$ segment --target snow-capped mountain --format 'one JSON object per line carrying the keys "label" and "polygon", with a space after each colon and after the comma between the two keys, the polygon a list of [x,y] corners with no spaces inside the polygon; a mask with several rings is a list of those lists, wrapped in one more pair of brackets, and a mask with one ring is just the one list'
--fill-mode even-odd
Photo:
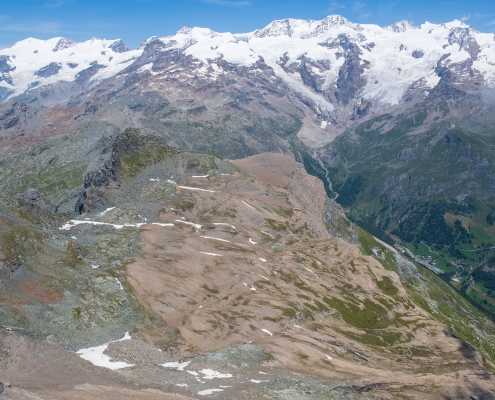
{"label": "snow-capped mountain", "polygon": [[[376,110],[399,106],[407,101],[422,101],[445,82],[470,94],[483,87],[483,94],[495,87],[495,39],[493,34],[481,33],[458,20],[444,24],[432,24],[427,22],[418,27],[405,20],[384,28],[369,24],[355,24],[338,15],[331,15],[320,21],[289,19],[273,22],[264,28],[245,34],[220,33],[204,28],[183,28],[171,36],[151,38],[143,42],[139,49],[130,51],[120,40],[93,39],[80,44],[62,37],[48,40],[26,39],[0,52],[0,100],[16,99],[35,106],[65,105],[76,104],[81,101],[78,96],[110,78],[115,80],[111,85],[143,85],[143,78],[151,76],[157,83],[172,79],[178,82],[214,82],[222,76],[237,80],[246,70],[253,74],[265,74],[267,87],[271,85],[275,91],[283,85],[297,95],[315,112],[315,124],[330,131],[336,127],[345,128],[349,120],[371,114]],[[140,90],[149,91],[150,87],[140,86]]]}
{"label": "snow-capped mountain", "polygon": [[57,37],[47,40],[41,40],[29,38],[17,43],[12,47],[0,51],[0,99],[4,100],[21,94],[33,88],[63,82],[76,82],[83,86],[88,80],[98,81],[114,75],[129,65],[141,54],[140,50],[130,51],[121,40],[92,39],[82,43],[77,43],[71,39]]}
{"label": "snow-capped mountain", "polygon": [[[204,28],[182,28],[174,36],[151,38],[144,42],[140,49],[131,51],[119,40],[92,39],[81,44],[65,38],[54,38],[45,41],[29,38],[1,51],[0,68],[4,98],[16,96],[33,87],[61,81],[82,80],[83,74],[96,82],[116,74],[132,63],[149,43],[163,42],[165,49],[183,51],[208,64],[210,60],[222,58],[231,63],[246,66],[253,65],[260,56],[285,80],[294,85],[301,80],[297,73],[288,72],[286,68],[299,63],[303,57],[312,64],[308,72],[322,81],[317,89],[323,91],[336,83],[349,51],[342,42],[344,35],[348,42],[355,46],[365,70],[366,83],[359,93],[361,97],[378,99],[382,102],[397,103],[408,87],[419,79],[425,78],[425,87],[432,87],[438,80],[433,72],[440,60],[443,67],[471,60],[474,68],[489,86],[495,86],[495,43],[494,34],[479,33],[460,21],[437,25],[426,22],[418,28],[407,21],[401,21],[385,28],[367,24],[354,24],[339,15],[332,15],[320,21],[289,19],[273,22],[266,27],[247,34],[218,33]],[[205,74],[205,66],[196,72]]]}

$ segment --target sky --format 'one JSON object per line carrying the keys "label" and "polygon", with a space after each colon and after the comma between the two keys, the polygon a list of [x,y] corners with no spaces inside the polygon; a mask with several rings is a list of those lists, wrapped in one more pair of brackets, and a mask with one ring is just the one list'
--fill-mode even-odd
{"label": "sky", "polygon": [[170,36],[184,26],[191,27],[206,27],[219,32],[246,33],[265,26],[273,20],[291,18],[319,20],[330,14],[339,14],[356,23],[369,23],[385,26],[406,18],[418,26],[426,21],[440,23],[459,19],[483,32],[495,32],[495,0],[392,0],[388,1],[374,0],[186,0],[177,1],[163,0],[43,0],[39,1],[17,0],[1,0],[0,5],[0,48],[10,47],[16,42],[29,37],[44,39],[61,36],[81,42],[92,38],[121,39],[132,49],[138,48],[141,42],[152,36]]}

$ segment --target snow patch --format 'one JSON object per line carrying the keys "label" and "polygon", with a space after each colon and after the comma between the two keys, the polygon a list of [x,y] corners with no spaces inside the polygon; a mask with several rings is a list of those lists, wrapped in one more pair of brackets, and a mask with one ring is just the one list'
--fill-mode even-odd
{"label": "snow patch", "polygon": [[231,242],[228,240],[223,239],[219,238],[212,237],[206,236],[199,236],[202,238],[215,240],[229,243]]}
{"label": "snow patch", "polygon": [[208,389],[200,391],[197,394],[201,396],[210,395],[214,393],[215,392],[221,392],[224,390],[222,389]]}
{"label": "snow patch", "polygon": [[111,208],[107,208],[105,211],[101,212],[101,215],[104,215],[110,211],[116,208],[117,207],[109,207]]}
{"label": "snow patch", "polygon": [[320,277],[313,271],[307,268],[305,268],[306,270],[313,274],[318,278]]}
{"label": "snow patch", "polygon": [[178,222],[193,226],[197,229],[201,229],[202,227],[202,225],[193,223],[191,222],[179,220],[175,220],[175,222]]}
{"label": "snow patch", "polygon": [[269,334],[270,336],[274,336],[273,335],[271,332],[266,329],[261,329],[263,332]]}
{"label": "snow patch", "polygon": [[255,210],[255,208],[249,204],[242,200],[240,201],[252,209]]}
{"label": "snow patch", "polygon": [[117,282],[119,285],[121,290],[124,291],[124,289],[121,283],[118,279],[119,278],[114,278]]}
{"label": "snow patch", "polygon": [[212,256],[217,257],[221,257],[222,255],[214,253],[205,252],[201,252],[201,254],[203,254]]}
{"label": "snow patch", "polygon": [[227,223],[213,223],[213,225],[217,225],[218,226],[222,225],[224,226],[228,226],[234,229],[235,230],[237,230],[235,226]]}
{"label": "snow patch", "polygon": [[[191,362],[192,361],[187,361],[189,362],[181,362],[183,363],[177,362],[167,362],[163,364],[158,364],[166,368],[174,368],[178,370],[179,371],[184,371],[184,368],[188,366]],[[193,372],[195,371],[186,371],[190,373]]]}
{"label": "snow patch", "polygon": [[268,281],[270,281],[270,280],[262,275],[258,274],[255,274],[258,276]]}
{"label": "snow patch", "polygon": [[123,228],[126,227],[135,227],[139,228],[147,224],[146,223],[128,224],[115,224],[93,221],[88,220],[90,219],[85,219],[84,221],[80,220],[71,220],[58,229],[61,230],[69,230],[75,226],[83,224],[98,225],[102,225],[111,226],[118,230]]}
{"label": "snow patch", "polygon": [[207,379],[209,380],[219,378],[225,379],[226,378],[232,378],[232,374],[226,374],[218,372],[208,368],[209,369],[204,369],[200,371],[199,372],[203,374],[203,379]]}
{"label": "snow patch", "polygon": [[115,362],[111,361],[110,357],[102,353],[108,348],[108,344],[111,343],[126,340],[130,340],[131,338],[130,334],[126,332],[123,338],[102,345],[89,348],[81,349],[76,352],[80,357],[86,360],[91,362],[93,365],[108,368],[114,370],[130,367],[134,366],[134,364],[130,364],[123,362],[117,361]]}

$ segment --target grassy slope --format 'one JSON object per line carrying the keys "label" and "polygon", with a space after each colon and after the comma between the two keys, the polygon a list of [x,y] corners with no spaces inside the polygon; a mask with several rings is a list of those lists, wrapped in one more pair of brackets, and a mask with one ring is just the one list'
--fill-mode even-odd
{"label": "grassy slope", "polygon": [[[490,249],[495,242],[494,228],[487,223],[486,218],[495,205],[493,178],[495,174],[495,144],[493,135],[485,129],[482,135],[474,117],[462,125],[454,118],[444,119],[438,116],[445,104],[430,108],[416,109],[397,116],[385,115],[364,123],[354,130],[346,132],[332,143],[328,150],[336,155],[329,162],[329,175],[335,191],[339,193],[337,201],[346,208],[351,218],[365,227],[378,228],[376,234],[382,230],[403,240],[415,254],[432,257],[436,266],[461,281],[452,283],[465,290],[468,296],[488,311],[493,311],[491,305],[494,294],[481,284],[471,288],[468,280],[474,270],[483,266],[495,255],[494,249]],[[435,243],[434,239],[444,230],[453,229],[456,218],[460,220],[463,226],[473,236],[468,240],[453,239],[448,243]],[[431,216],[430,228],[438,229],[432,233],[433,240],[427,243],[432,251],[423,244],[425,236],[421,232]],[[443,215],[445,226],[440,228],[435,227],[434,213]]]}

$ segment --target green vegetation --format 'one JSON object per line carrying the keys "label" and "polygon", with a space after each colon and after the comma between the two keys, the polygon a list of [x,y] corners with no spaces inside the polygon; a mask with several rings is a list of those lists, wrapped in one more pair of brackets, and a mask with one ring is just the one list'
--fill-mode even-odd
{"label": "green vegetation", "polygon": [[[398,114],[387,114],[367,121],[343,133],[327,146],[323,154],[334,154],[325,164],[314,159],[302,147],[297,147],[299,157],[304,163],[308,171],[326,181],[326,173],[332,184],[333,190],[325,186],[330,197],[338,193],[337,201],[346,209],[346,215],[356,224],[388,244],[397,241],[444,272],[443,277],[478,307],[491,315],[495,291],[483,284],[492,281],[495,271],[490,270],[495,251],[495,201],[492,182],[495,175],[495,139],[489,132],[495,120],[493,116],[474,115],[462,123],[450,116],[457,106],[447,102],[435,100],[432,104],[421,104]],[[468,290],[473,281],[478,285],[476,291]],[[482,133],[480,126],[486,131]]]}
{"label": "green vegetation", "polygon": [[348,301],[345,301],[334,297],[332,298],[324,297],[323,301],[328,304],[332,308],[338,310],[344,321],[351,326],[361,329],[374,329],[387,328],[392,323],[387,316],[387,310],[383,307],[367,298],[363,302],[363,308]]}
{"label": "green vegetation", "polygon": [[69,191],[83,184],[83,174],[86,169],[86,165],[82,164],[70,163],[62,166],[56,159],[54,161],[42,167],[36,172],[24,175],[21,181],[21,185],[20,190],[24,190],[28,187],[35,187],[39,190],[41,194],[54,203],[62,197]]}
{"label": "green vegetation", "polygon": [[265,218],[266,221],[269,227],[275,230],[285,230],[288,226],[287,222],[283,222],[277,221],[273,219],[269,218]]}

